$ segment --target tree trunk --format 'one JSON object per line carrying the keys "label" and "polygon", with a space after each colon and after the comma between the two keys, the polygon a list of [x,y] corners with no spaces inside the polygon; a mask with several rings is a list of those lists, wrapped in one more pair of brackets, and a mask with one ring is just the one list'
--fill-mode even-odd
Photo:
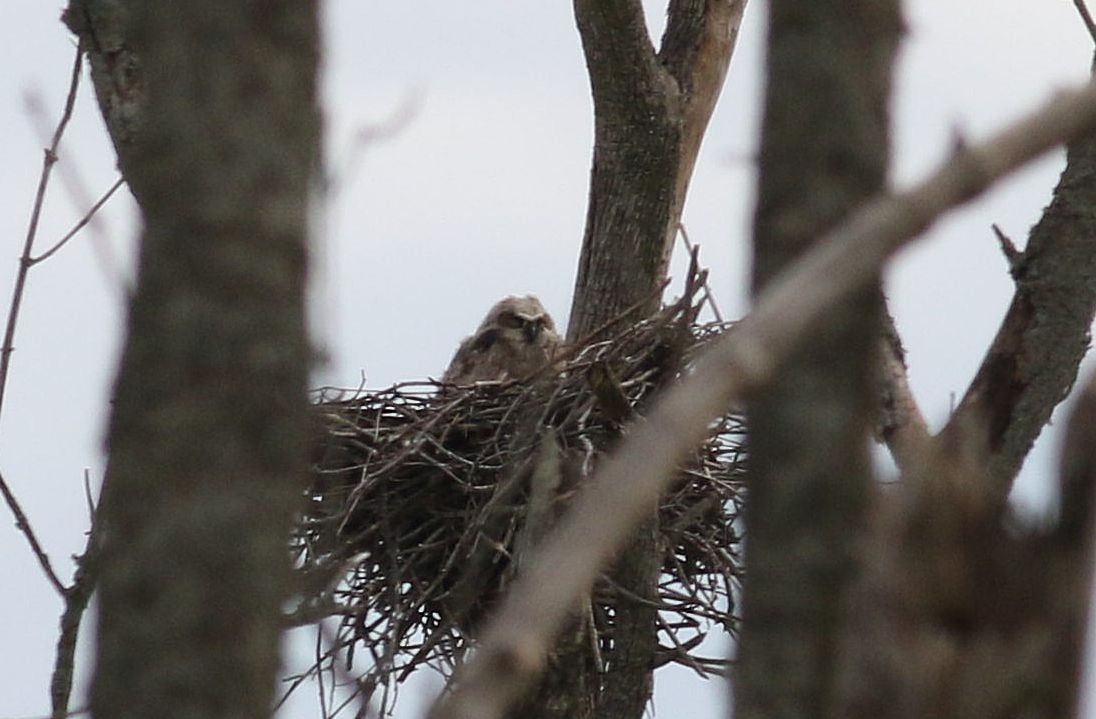
{"label": "tree trunk", "polygon": [[[641,4],[636,0],[574,0],[574,9],[589,72],[595,112],[595,140],[586,225],[568,328],[569,342],[585,341],[605,325],[630,311],[624,321],[640,321],[658,308],[673,242],[700,144],[723,83],[746,0],[672,0],[668,6],[667,26],[658,51],[651,44]],[[622,592],[615,607],[613,641],[605,653],[605,671],[599,693],[596,676],[570,683],[572,696],[579,685],[597,691],[596,716],[602,719],[625,719],[642,717],[651,695],[657,638],[657,612],[649,602],[631,600]],[[611,578],[634,597],[654,598],[662,560],[653,512],[614,567]],[[588,656],[592,641],[572,638],[558,645],[554,666],[573,665],[597,668]],[[548,698],[541,706],[562,708],[552,716],[583,716],[595,704],[574,695],[575,705]],[[565,683],[549,677],[544,685],[566,691]]]}
{"label": "tree trunk", "polygon": [[723,83],[745,7],[745,0],[671,0],[667,12],[667,26],[658,52],[651,44],[639,0],[574,0],[575,13],[589,72],[595,112],[595,141],[586,225],[568,328],[568,341],[580,341],[630,308],[632,322],[657,309],[673,242],[701,141]]}
{"label": "tree trunk", "polygon": [[[876,280],[834,309],[766,389],[750,399],[746,575],[735,693],[735,717],[829,717],[836,689],[833,672],[840,635],[841,606],[855,571],[854,544],[864,522],[870,484],[868,437],[873,418],[874,360],[881,335],[879,288]],[[808,249],[815,239],[884,186],[888,152],[888,112],[891,65],[901,25],[896,2],[871,0],[807,3],[796,0],[771,0],[768,79],[762,135],[759,200],[755,221],[754,293]]]}
{"label": "tree trunk", "polygon": [[145,121],[148,100],[143,59],[133,46],[134,38],[131,25],[134,6],[132,0],[71,0],[63,15],[64,22],[79,39],[81,48],[86,54],[99,107],[117,155],[119,167],[138,203],[142,203],[143,187],[130,181],[136,150],[136,140]]}
{"label": "tree trunk", "polygon": [[[279,663],[280,610],[289,588],[287,536],[306,468],[308,347],[304,327],[305,236],[310,182],[317,160],[319,120],[315,103],[318,44],[316,3],[299,0],[257,3],[198,0],[182,4],[157,0],[133,5],[117,40],[139,69],[143,111],[132,135],[121,136],[108,102],[104,107],[128,182],[142,204],[145,226],[109,433],[109,466],[100,509],[104,535],[96,664],[91,703],[96,717],[268,717]],[[68,20],[78,29],[102,81],[121,57],[87,21],[130,6],[89,0],[69,7]]]}

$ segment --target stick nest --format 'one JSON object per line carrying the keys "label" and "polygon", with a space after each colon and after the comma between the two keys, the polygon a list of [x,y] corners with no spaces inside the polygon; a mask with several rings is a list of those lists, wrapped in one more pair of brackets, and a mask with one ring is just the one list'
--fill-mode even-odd
{"label": "stick nest", "polygon": [[[383,686],[382,705],[388,705],[391,691],[416,668],[427,664],[447,673],[470,645],[468,640],[532,549],[584,485],[604,451],[610,450],[658,389],[688,370],[695,352],[727,326],[723,323],[697,324],[699,278],[692,274],[683,298],[644,322],[600,333],[604,340],[586,344],[529,380],[456,387],[433,382],[400,384],[380,391],[359,391],[348,397],[328,389],[320,391],[315,407],[321,427],[308,503],[293,541],[300,569],[309,587],[295,616],[298,624],[334,616],[340,619],[311,671],[347,672],[357,651],[369,653],[369,667],[357,681],[357,692],[369,696]],[[663,558],[658,588],[660,663],[679,662],[704,674],[721,669],[722,661],[699,656],[695,651],[713,627],[732,631],[733,598],[739,570],[739,538],[735,530],[742,494],[742,423],[730,413],[712,424],[710,438],[681,466],[678,477],[660,503],[658,528]],[[587,611],[601,655],[611,657],[616,604],[630,595],[613,583],[610,571],[597,583]]]}

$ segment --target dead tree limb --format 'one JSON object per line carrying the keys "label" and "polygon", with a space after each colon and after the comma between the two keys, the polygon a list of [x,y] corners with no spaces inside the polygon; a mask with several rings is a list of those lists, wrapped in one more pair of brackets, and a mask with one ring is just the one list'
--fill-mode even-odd
{"label": "dead tree limb", "polygon": [[986,453],[989,468],[987,491],[1003,502],[1027,455],[1057,405],[1068,395],[1090,342],[1090,330],[1096,310],[1096,134],[1077,138],[1067,146],[1067,162],[1048,206],[1030,233],[1025,250],[1010,263],[1016,289],[1007,313],[975,377],[942,433],[945,441],[960,440],[977,445]]}
{"label": "dead tree limb", "polygon": [[834,304],[868,282],[894,252],[917,237],[947,211],[975,198],[1003,176],[1054,147],[1096,129],[1096,86],[1062,93],[1049,104],[978,145],[959,147],[944,165],[926,179],[907,190],[873,200],[821,240],[810,253],[766,286],[751,314],[699,358],[692,376],[663,393],[646,419],[631,426],[621,447],[604,464],[578,502],[529,563],[484,631],[479,649],[459,673],[454,691],[441,698],[428,715],[435,719],[497,719],[535,679],[543,665],[546,650],[571,611],[588,591],[600,568],[616,553],[662,489],[680,458],[706,435],[708,423],[724,411],[732,399],[744,397],[771,380],[783,361]]}

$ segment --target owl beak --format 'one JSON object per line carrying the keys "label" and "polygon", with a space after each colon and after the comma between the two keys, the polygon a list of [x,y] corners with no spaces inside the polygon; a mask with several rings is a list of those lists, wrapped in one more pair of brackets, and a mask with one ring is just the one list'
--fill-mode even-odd
{"label": "owl beak", "polygon": [[524,336],[529,343],[535,342],[541,331],[543,326],[542,322],[539,318],[530,320],[528,319],[523,319],[521,328]]}

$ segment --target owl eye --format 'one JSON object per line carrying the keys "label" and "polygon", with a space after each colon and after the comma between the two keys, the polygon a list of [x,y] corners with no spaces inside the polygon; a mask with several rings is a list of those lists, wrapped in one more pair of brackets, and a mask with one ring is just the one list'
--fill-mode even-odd
{"label": "owl eye", "polygon": [[511,329],[519,329],[524,325],[523,320],[513,313],[503,313],[498,320],[500,327]]}

